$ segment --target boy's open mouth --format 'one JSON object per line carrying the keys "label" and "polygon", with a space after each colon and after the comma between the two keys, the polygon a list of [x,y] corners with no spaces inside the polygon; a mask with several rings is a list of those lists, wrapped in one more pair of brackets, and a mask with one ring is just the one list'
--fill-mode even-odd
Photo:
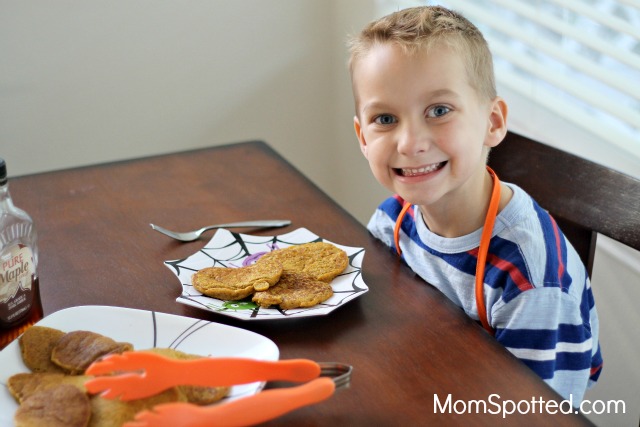
{"label": "boy's open mouth", "polygon": [[431,173],[440,169],[446,165],[447,161],[442,161],[444,162],[436,163],[418,168],[398,168],[394,169],[397,175],[410,177],[413,176],[425,175],[426,174]]}

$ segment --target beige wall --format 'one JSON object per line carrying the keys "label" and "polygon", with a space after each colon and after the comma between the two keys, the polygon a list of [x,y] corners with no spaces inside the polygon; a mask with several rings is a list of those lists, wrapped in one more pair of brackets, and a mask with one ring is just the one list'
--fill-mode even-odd
{"label": "beige wall", "polygon": [[20,2],[0,0],[0,155],[6,158],[11,176],[252,139],[264,139],[338,201],[345,204],[363,222],[380,198],[375,194],[364,199],[362,187],[375,185],[358,150],[351,123],[352,110],[349,83],[344,64],[344,42],[346,33],[361,26],[373,17],[372,1],[258,0],[129,1],[31,0]]}

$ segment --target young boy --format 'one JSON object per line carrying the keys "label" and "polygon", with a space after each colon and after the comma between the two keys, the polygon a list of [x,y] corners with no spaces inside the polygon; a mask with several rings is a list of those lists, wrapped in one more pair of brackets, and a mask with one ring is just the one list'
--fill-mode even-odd
{"label": "young boy", "polygon": [[[496,94],[491,53],[482,35],[476,27],[460,15],[444,8],[426,6],[399,11],[370,24],[350,42],[350,69],[356,108],[354,124],[361,149],[376,179],[395,194],[380,205],[367,225],[371,233],[399,253],[407,264],[426,281],[436,287],[474,319],[481,321],[497,340],[533,370],[562,396],[578,407],[587,388],[600,374],[602,360],[598,342],[598,319],[587,273],[577,253],[559,230],[554,220],[518,186],[498,181],[486,166],[489,150],[500,143],[506,134],[507,104]],[[483,229],[493,232],[481,239]],[[488,249],[484,250],[481,240],[487,241]],[[498,212],[492,216],[490,205]],[[486,255],[486,263],[477,262]],[[476,277],[482,279],[476,287]]]}

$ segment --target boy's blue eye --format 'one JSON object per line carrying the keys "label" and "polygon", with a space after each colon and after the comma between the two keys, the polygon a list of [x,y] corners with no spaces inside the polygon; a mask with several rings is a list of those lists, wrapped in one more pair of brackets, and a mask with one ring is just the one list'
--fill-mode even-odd
{"label": "boy's blue eye", "polygon": [[378,116],[375,118],[375,123],[383,125],[388,125],[392,124],[396,122],[396,118],[391,115],[387,114],[383,114]]}
{"label": "boy's blue eye", "polygon": [[427,115],[427,117],[432,118],[440,117],[445,115],[451,111],[452,110],[448,107],[443,105],[438,105],[428,110]]}

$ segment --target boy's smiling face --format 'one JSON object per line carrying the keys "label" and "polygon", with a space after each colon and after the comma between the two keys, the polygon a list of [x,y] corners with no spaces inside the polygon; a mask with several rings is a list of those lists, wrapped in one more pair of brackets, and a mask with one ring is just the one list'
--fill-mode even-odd
{"label": "boy's smiling face", "polygon": [[376,45],[354,64],[352,79],[357,112],[354,123],[362,151],[369,162],[374,176],[383,186],[412,203],[420,205],[427,210],[439,204],[443,208],[469,206],[465,201],[482,200],[487,148],[497,145],[505,134],[501,131],[496,133],[496,128],[505,127],[506,107],[501,99],[481,100],[476,90],[471,86],[463,59],[453,51],[443,46],[434,46],[429,52],[405,53],[401,47],[389,43]]}

